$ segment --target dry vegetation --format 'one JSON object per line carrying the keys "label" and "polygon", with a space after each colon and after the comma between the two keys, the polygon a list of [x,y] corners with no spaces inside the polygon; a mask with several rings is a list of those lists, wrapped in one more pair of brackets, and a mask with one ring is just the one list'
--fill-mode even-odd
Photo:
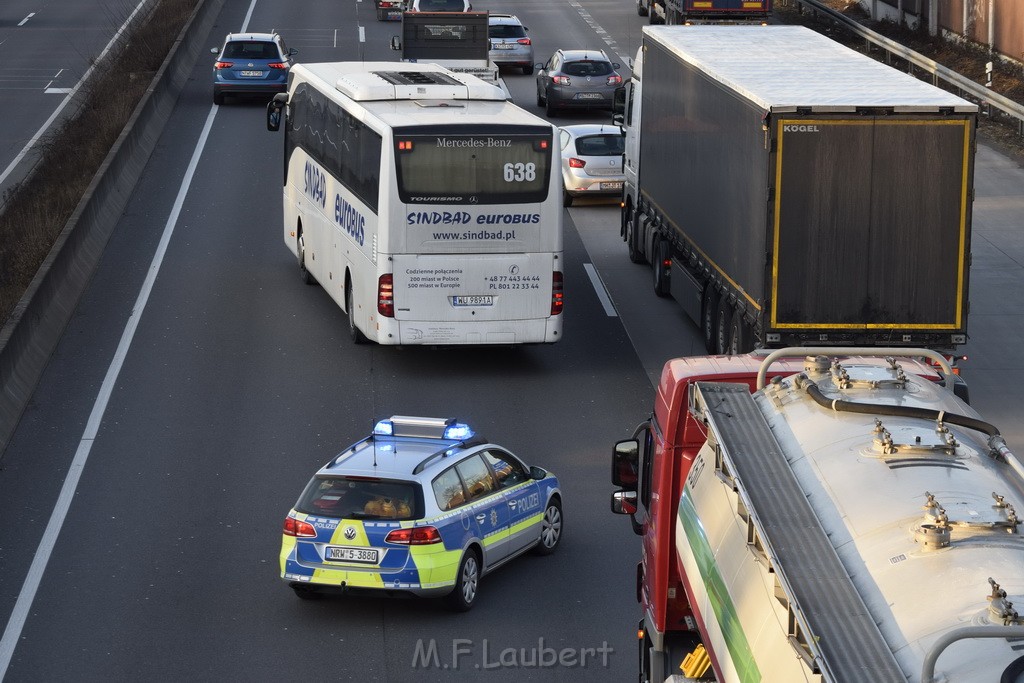
{"label": "dry vegetation", "polygon": [[[986,62],[994,61],[993,90],[1024,105],[1024,67],[1019,63],[1006,63],[992,58],[985,47],[972,44],[955,42],[929,36],[926,31],[914,31],[890,21],[872,21],[856,0],[819,0],[824,4],[874,31],[894,40],[979,83],[986,83]],[[832,21],[823,15],[816,17],[806,10],[800,11],[800,5],[794,0],[776,0],[775,8],[778,18],[785,23],[800,23],[820,31],[858,51],[865,52],[864,41],[844,28],[833,26]],[[1016,122],[997,118],[998,112],[993,112],[993,117],[982,116],[979,125],[980,137],[995,145],[1024,165],[1024,138],[1018,132]],[[877,59],[884,59],[884,53],[874,49],[870,54]]]}
{"label": "dry vegetation", "polygon": [[0,221],[0,321],[4,321],[22,295],[79,202],[111,147],[121,132],[196,5],[198,0],[160,0],[147,18],[118,45],[79,92],[72,108],[79,112],[40,141],[36,153],[39,160],[31,176],[5,193]]}

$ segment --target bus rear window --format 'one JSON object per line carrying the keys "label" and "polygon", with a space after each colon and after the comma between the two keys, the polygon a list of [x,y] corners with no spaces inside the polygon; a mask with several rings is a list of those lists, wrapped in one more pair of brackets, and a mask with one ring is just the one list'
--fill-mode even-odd
{"label": "bus rear window", "polygon": [[400,199],[405,203],[475,204],[538,203],[546,199],[551,170],[552,140],[550,133],[526,135],[496,133],[469,135],[425,134],[403,135],[396,131],[395,138],[396,167]]}

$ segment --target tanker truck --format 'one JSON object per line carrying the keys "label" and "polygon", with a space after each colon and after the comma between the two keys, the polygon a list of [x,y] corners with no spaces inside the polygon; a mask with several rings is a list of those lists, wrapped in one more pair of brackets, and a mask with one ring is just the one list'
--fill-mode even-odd
{"label": "tanker truck", "polygon": [[966,341],[977,106],[847,48],[818,33],[799,26],[644,26],[642,42],[616,118],[625,129],[624,184],[620,227],[629,259],[650,264],[655,295],[673,297],[700,328],[709,354],[808,345],[925,347],[950,352]]}
{"label": "tanker truck", "polygon": [[613,446],[611,511],[628,516],[643,542],[636,583],[640,614],[638,636],[641,681],[907,683],[1019,681],[1024,673],[1024,621],[1014,606],[1024,601],[1024,548],[1017,508],[1024,510],[1024,469],[999,432],[952,392],[951,369],[943,356],[927,349],[802,347],[741,355],[674,359],[665,364],[655,398],[653,415],[629,438]]}

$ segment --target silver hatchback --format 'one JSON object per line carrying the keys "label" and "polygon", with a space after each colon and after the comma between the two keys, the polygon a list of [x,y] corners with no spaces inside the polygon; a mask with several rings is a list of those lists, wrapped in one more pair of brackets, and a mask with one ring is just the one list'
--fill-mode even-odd
{"label": "silver hatchback", "polygon": [[562,173],[564,182],[563,206],[571,206],[575,197],[598,195],[621,195],[624,180],[623,167],[624,137],[622,129],[616,125],[594,124],[579,124],[559,128]]}
{"label": "silver hatchback", "polygon": [[507,14],[491,13],[489,17],[489,61],[498,66],[512,66],[521,68],[523,73],[528,75],[534,73],[534,53],[531,39],[527,35],[528,28],[524,26],[516,16]]}

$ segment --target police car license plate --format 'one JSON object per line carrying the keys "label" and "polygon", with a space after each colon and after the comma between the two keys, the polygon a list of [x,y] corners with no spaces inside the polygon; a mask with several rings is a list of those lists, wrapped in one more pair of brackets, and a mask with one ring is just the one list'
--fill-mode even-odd
{"label": "police car license plate", "polygon": [[263,75],[263,71],[249,70],[240,70],[240,75],[244,77],[259,77]]}
{"label": "police car license plate", "polygon": [[360,563],[379,564],[379,550],[371,548],[328,546],[325,549],[324,559],[328,561],[356,562]]}
{"label": "police car license plate", "polygon": [[452,296],[452,304],[455,306],[493,306],[493,295],[472,295],[468,296]]}

